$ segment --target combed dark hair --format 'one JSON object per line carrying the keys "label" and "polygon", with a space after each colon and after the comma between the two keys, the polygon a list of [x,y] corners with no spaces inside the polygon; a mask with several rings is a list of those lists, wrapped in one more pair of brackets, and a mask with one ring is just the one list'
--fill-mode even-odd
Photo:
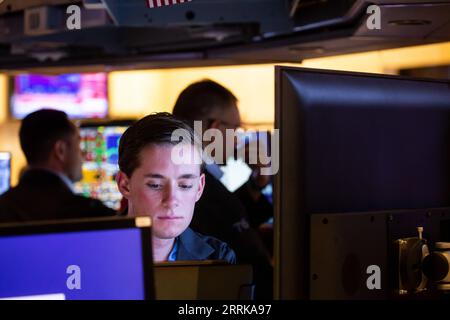
{"label": "combed dark hair", "polygon": [[221,85],[211,80],[206,79],[192,84],[187,87],[182,91],[177,100],[173,109],[173,115],[178,118],[186,120],[191,126],[194,120],[206,121],[207,120],[212,111],[217,108],[222,110],[234,105],[237,103],[237,98],[227,89]]}
{"label": "combed dark hair", "polygon": [[49,109],[41,109],[26,116],[22,121],[19,133],[20,144],[28,163],[32,165],[41,163],[47,161],[53,147],[58,140],[67,138],[68,136],[76,131],[75,125],[68,119],[67,114],[61,111]]}
{"label": "combed dark hair", "polygon": [[183,141],[189,141],[201,150],[201,144],[193,129],[185,122],[176,118],[169,113],[163,112],[149,115],[141,119],[128,128],[121,137],[119,145],[119,166],[120,170],[130,177],[136,168],[140,166],[140,154],[142,150],[149,145],[156,144],[156,145],[165,144],[177,145],[181,141],[173,141],[172,138],[173,131],[181,129],[186,134],[182,136]]}

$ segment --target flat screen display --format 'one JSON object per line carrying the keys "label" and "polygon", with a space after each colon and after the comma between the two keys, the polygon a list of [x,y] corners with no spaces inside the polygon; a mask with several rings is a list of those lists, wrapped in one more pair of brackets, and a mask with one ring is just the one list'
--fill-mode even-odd
{"label": "flat screen display", "polygon": [[120,138],[128,126],[122,125],[116,126],[102,126],[80,127],[81,147],[84,155],[83,170],[83,179],[75,185],[77,193],[100,200],[107,206],[116,210],[120,209],[120,204],[122,197],[117,187],[115,177],[119,169],[118,164],[118,150]]}
{"label": "flat screen display", "polygon": [[10,187],[11,171],[11,154],[8,152],[0,152],[0,194],[2,194],[7,191]]}
{"label": "flat screen display", "polygon": [[37,74],[21,74],[14,77],[14,81],[13,92],[11,98],[11,112],[13,117],[17,119],[22,119],[30,113],[40,109],[54,109],[66,112],[71,119],[82,119],[103,118],[107,116],[108,112],[107,79],[107,73],[84,73],[80,74],[45,75]]}
{"label": "flat screen display", "polygon": [[0,293],[0,299],[28,300],[142,300],[146,298],[145,293],[144,260],[141,233],[139,228],[100,230],[35,234],[6,236],[0,236]]}

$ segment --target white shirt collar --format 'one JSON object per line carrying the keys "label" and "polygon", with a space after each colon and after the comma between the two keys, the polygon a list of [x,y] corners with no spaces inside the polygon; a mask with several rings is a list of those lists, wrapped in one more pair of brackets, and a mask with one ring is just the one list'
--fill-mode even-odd
{"label": "white shirt collar", "polygon": [[61,179],[72,192],[73,193],[75,193],[75,190],[73,182],[69,179],[67,175],[61,173],[57,173],[55,172]]}

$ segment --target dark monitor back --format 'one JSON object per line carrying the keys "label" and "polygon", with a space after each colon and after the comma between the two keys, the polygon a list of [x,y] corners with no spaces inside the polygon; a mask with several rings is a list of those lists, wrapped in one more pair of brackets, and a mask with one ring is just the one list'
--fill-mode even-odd
{"label": "dark monitor back", "polygon": [[447,207],[450,201],[450,84],[444,81],[420,80],[388,76],[279,67],[276,71],[276,128],[280,129],[280,170],[276,180],[276,209],[278,221],[276,245],[278,249],[277,262],[277,295],[282,298],[308,298],[309,225],[311,214],[439,207]]}
{"label": "dark monitor back", "polygon": [[218,261],[179,261],[167,263],[157,263],[154,267],[154,271],[156,299],[161,300],[251,300],[253,297],[253,273],[251,265],[231,265]]}

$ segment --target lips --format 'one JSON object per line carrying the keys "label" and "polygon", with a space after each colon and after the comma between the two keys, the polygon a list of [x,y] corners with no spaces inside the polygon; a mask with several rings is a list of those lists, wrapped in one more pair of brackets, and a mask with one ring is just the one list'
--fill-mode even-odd
{"label": "lips", "polygon": [[158,216],[157,219],[169,221],[172,220],[178,220],[183,218],[180,216]]}

